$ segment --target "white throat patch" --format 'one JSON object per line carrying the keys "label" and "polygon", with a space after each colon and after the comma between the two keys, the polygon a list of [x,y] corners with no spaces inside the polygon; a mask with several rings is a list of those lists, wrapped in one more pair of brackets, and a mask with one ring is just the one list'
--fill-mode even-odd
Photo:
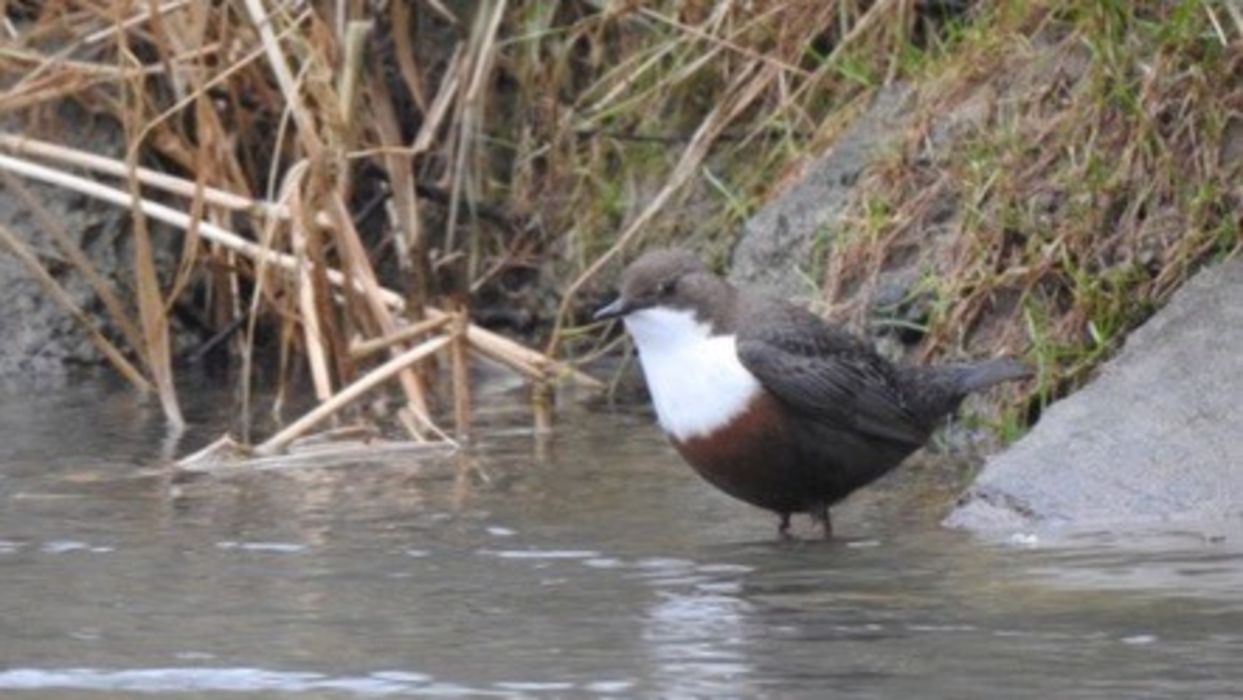
{"label": "white throat patch", "polygon": [[758,381],[738,360],[734,335],[712,337],[710,326],[696,321],[693,312],[653,306],[625,316],[624,322],[637,347],[645,377],[662,428],[676,439],[684,440],[708,434],[725,425],[742,413],[761,387]]}

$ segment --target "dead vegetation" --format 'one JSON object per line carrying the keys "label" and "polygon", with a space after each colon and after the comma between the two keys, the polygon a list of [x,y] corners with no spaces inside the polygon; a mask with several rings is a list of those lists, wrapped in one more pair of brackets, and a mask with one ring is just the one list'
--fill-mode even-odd
{"label": "dead vegetation", "polygon": [[[450,439],[432,419],[427,362],[443,349],[453,380],[455,431],[460,438],[469,428],[468,352],[505,365],[538,384],[570,376],[594,386],[592,378],[466,321],[464,309],[430,295],[430,259],[421,229],[413,166],[444,133],[448,107],[467,110],[493,57],[487,28],[453,56],[457,66],[443,75],[438,96],[424,110],[413,142],[403,138],[381,74],[365,66],[365,43],[374,28],[346,5],[295,8],[251,0],[239,4],[96,2],[46,3],[11,8],[6,12],[5,89],[0,105],[33,113],[56,101],[72,97],[112,116],[125,132],[126,157],[114,159],[15,134],[4,134],[0,168],[13,175],[61,187],[130,209],[133,241],[133,308],[126,304],[66,234],[56,241],[104,299],[111,326],[122,330],[123,347],[96,329],[96,322],[73,308],[107,358],[139,389],[155,388],[170,424],[181,425],[170,348],[170,307],[192,284],[203,287],[204,316],[241,333],[242,383],[248,389],[255,362],[255,329],[259,321],[280,325],[281,355],[303,354],[320,406],[257,446],[260,453],[279,450],[368,391],[393,379],[405,398],[397,417],[415,439]],[[353,170],[366,159],[383,165],[391,185],[387,232],[403,294],[383,286],[374,248],[356,222]],[[182,231],[181,264],[171,279],[162,279],[155,263],[150,221]],[[55,294],[56,282],[16,237],[6,231],[3,240]],[[402,21],[403,6],[393,5],[391,21]],[[370,358],[382,355],[388,360],[373,366]],[[164,169],[140,166],[155,159]]]}
{"label": "dead vegetation", "polygon": [[[391,378],[404,398],[398,417],[414,437],[447,437],[433,421],[427,362],[439,356],[450,368],[456,431],[464,434],[469,416],[467,353],[506,364],[539,385],[567,375],[594,382],[550,355],[583,351],[597,342],[574,326],[577,294],[623,249],[684,232],[688,192],[710,193],[712,216],[692,218],[700,240],[721,244],[776,172],[808,142],[833,129],[829,115],[867,94],[859,72],[893,73],[896,59],[882,48],[904,41],[920,21],[914,0],[732,3],[380,2],[341,0],[314,3],[65,0],[3,4],[0,110],[36,124],[61,100],[75,100],[113,118],[125,133],[125,157],[110,158],[19,133],[0,134],[0,170],[84,194],[129,209],[134,256],[131,305],[63,235],[57,241],[105,301],[106,323],[79,315],[106,357],[140,389],[155,388],[171,424],[180,424],[170,340],[170,308],[192,296],[241,361],[242,413],[247,416],[255,367],[277,365],[283,381],[301,381],[290,368],[303,367],[322,406],[261,446],[276,450],[311,421],[326,419],[351,399]],[[467,322],[467,307],[509,270],[548,267],[569,286],[555,306],[545,356]],[[170,276],[158,270],[151,226],[171,226],[182,232],[179,268]],[[260,357],[255,338],[273,327],[279,346]]]}
{"label": "dead vegetation", "polygon": [[[332,417],[364,392],[392,384],[400,394],[399,421],[418,439],[448,438],[431,417],[439,404],[464,434],[470,421],[468,356],[504,363],[532,382],[537,398],[558,378],[595,382],[555,357],[589,358],[609,349],[596,328],[580,325],[582,303],[605,286],[598,274],[631,249],[674,238],[721,261],[742,221],[808,157],[822,151],[882,85],[901,80],[921,87],[916,123],[894,156],[860,183],[855,217],[824,255],[826,295],[839,315],[860,317],[876,281],[900,264],[919,271],[902,302],[925,356],[998,348],[1030,353],[1043,370],[1037,394],[1047,399],[1076,381],[1199,264],[1238,245],[1238,53],[1243,22],[1234,4],[1212,0],[1003,2],[984,5],[952,0],[766,0],[759,2],[548,2],[427,0],[197,3],[180,0],[0,2],[0,111],[39,125],[59,101],[74,100],[122,125],[126,156],[113,159],[21,133],[0,133],[0,168],[14,193],[29,179],[88,194],[130,211],[135,256],[130,301],[49,221],[48,235],[102,299],[104,319],[74,310],[108,359],[138,388],[154,387],[172,423],[179,421],[169,337],[173,305],[191,303],[240,363],[244,416],[252,414],[250,384],[259,367],[274,368],[282,386],[309,380],[322,407],[290,426],[300,431]],[[468,322],[483,305],[515,305],[517,295],[548,330],[541,354]],[[181,230],[176,271],[157,269],[152,225]],[[979,116],[948,134],[939,125],[966,105],[980,106]],[[11,233],[0,231],[2,241],[38,275],[41,264]],[[448,398],[436,399],[433,363],[448,368]],[[516,291],[508,279],[554,280],[556,299],[530,283]],[[286,429],[265,446],[277,450],[295,436]]]}

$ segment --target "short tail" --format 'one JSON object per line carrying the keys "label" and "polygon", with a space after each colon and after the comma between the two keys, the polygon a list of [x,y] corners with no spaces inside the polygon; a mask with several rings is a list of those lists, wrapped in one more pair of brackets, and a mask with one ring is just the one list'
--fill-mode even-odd
{"label": "short tail", "polygon": [[984,390],[1000,383],[1028,378],[1034,374],[1031,368],[1014,358],[999,358],[976,363],[960,363],[928,367],[909,367],[905,369],[908,405],[920,416],[931,423],[954,411],[968,394]]}
{"label": "short tail", "polygon": [[999,358],[976,363],[961,365],[952,365],[939,368],[954,375],[953,383],[960,394],[964,395],[980,391],[1001,383],[1029,378],[1034,374],[1033,370],[1027,365],[1013,358]]}

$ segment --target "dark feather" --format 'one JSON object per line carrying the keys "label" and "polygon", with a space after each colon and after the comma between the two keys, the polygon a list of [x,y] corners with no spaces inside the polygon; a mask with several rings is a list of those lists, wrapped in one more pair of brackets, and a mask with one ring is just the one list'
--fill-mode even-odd
{"label": "dark feather", "polygon": [[775,396],[808,417],[876,439],[914,446],[922,445],[928,437],[930,426],[906,406],[892,366],[863,342],[805,310],[777,300],[766,299],[755,303],[743,303],[737,329],[737,351],[741,362]]}

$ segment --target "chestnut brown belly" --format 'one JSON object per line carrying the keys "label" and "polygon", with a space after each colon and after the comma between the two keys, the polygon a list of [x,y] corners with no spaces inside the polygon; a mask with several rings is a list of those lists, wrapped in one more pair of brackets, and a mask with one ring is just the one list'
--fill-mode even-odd
{"label": "chestnut brown belly", "polygon": [[913,450],[913,446],[896,446],[870,442],[862,436],[817,423],[795,415],[766,391],[754,398],[744,412],[724,427],[712,433],[687,440],[671,440],[679,452],[702,477],[729,495],[757,506],[781,513],[807,511],[830,505],[894,467]]}

